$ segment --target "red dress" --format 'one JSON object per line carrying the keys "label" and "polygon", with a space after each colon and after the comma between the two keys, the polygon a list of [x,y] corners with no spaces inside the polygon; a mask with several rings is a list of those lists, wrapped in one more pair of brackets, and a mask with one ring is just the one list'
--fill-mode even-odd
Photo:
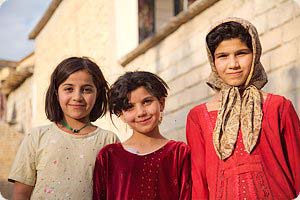
{"label": "red dress", "polygon": [[192,109],[188,115],[187,122],[187,139],[191,149],[192,175],[193,184],[192,195],[192,199],[278,199],[290,199],[295,198],[300,191],[300,126],[299,119],[290,101],[281,96],[268,94],[266,101],[263,104],[263,113],[262,128],[259,140],[251,155],[244,151],[244,147],[240,131],[237,142],[233,153],[227,160],[223,161],[218,158],[213,145],[212,133],[215,125],[217,115],[217,111],[208,112],[206,104],[202,104]]}
{"label": "red dress", "polygon": [[149,200],[153,199],[157,200],[161,199],[163,200],[170,199],[175,200],[180,199],[184,200],[191,199],[191,180],[190,151],[188,146],[182,142],[170,141],[158,150],[146,155],[139,155],[131,153],[124,149],[121,143],[112,144],[105,147],[100,151],[97,157],[94,172],[94,184],[93,199],[122,200],[129,200],[136,199]]}

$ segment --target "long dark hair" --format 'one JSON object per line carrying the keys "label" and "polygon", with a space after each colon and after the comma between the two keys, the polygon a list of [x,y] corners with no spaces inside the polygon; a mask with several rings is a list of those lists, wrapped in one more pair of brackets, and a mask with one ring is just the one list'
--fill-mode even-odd
{"label": "long dark hair", "polygon": [[97,89],[97,96],[96,101],[90,113],[89,118],[90,121],[94,121],[103,116],[107,111],[108,101],[107,96],[108,86],[107,82],[104,77],[103,74],[98,65],[86,57],[71,57],[64,60],[60,63],[58,65],[53,72],[51,76],[50,84],[46,94],[45,107],[45,112],[48,119],[53,122],[59,122],[63,120],[64,114],[60,106],[57,95],[59,86],[72,74],[78,71],[82,70],[86,71],[91,75],[93,79],[93,83],[94,83]]}
{"label": "long dark hair", "polygon": [[231,21],[229,22],[223,23],[218,26],[208,33],[206,40],[208,47],[212,56],[214,57],[215,50],[222,41],[231,39],[238,38],[247,45],[248,48],[253,52],[251,35],[249,33],[241,24],[236,22]]}

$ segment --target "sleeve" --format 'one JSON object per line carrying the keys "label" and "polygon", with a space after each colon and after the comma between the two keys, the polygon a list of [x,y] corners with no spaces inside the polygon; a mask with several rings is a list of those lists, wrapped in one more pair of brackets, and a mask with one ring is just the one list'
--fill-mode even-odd
{"label": "sleeve", "polygon": [[110,131],[109,132],[108,130],[107,135],[105,139],[105,144],[108,145],[106,144],[111,144],[120,142],[120,141],[116,134]]}
{"label": "sleeve", "polygon": [[36,156],[36,151],[33,139],[34,135],[30,134],[29,134],[24,137],[24,138],[19,148],[14,161],[10,172],[8,177],[8,181],[12,182],[16,181],[27,185],[34,186],[36,181],[36,164],[35,160]]}
{"label": "sleeve", "polygon": [[284,105],[282,117],[282,124],[281,124],[284,141],[285,145],[284,145],[286,153],[287,161],[289,165],[292,175],[294,183],[294,188],[297,195],[300,193],[300,124],[299,119],[295,110],[291,102],[290,101],[286,101]]}
{"label": "sleeve", "polygon": [[93,200],[106,200],[107,198],[106,189],[107,191],[106,184],[106,175],[105,160],[103,154],[103,149],[98,155],[96,159],[94,170],[93,179]]}
{"label": "sleeve", "polygon": [[191,168],[190,155],[190,151],[189,147],[185,145],[185,147],[183,153],[181,165],[180,170],[180,181],[179,179],[180,185],[180,195],[179,200],[190,200],[191,198],[192,181],[191,178]]}
{"label": "sleeve", "polygon": [[206,164],[205,157],[206,159],[205,150],[205,142],[201,132],[201,127],[200,129],[199,121],[197,116],[197,112],[195,112],[191,111],[188,115],[187,120],[186,130],[187,142],[190,147],[191,151],[191,164],[192,188],[192,199],[208,199],[209,195],[209,194],[206,175]]}
{"label": "sleeve", "polygon": [[114,133],[113,139],[113,143],[119,143],[120,141],[117,135],[115,134]]}

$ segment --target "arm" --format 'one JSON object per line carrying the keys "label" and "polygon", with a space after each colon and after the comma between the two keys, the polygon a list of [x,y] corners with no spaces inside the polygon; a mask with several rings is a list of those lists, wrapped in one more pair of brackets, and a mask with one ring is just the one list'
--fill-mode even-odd
{"label": "arm", "polygon": [[199,125],[199,120],[196,114],[198,113],[191,111],[188,115],[187,119],[186,132],[187,140],[189,147],[190,145],[191,153],[191,170],[193,186],[192,187],[192,199],[208,199],[209,195],[208,187],[207,182],[206,175],[205,146],[205,142],[203,138],[201,129]]}
{"label": "arm", "polygon": [[107,173],[105,173],[105,166],[103,160],[103,155],[101,150],[96,159],[96,160],[93,177],[93,200],[105,200],[107,199],[106,188],[106,177]]}
{"label": "arm", "polygon": [[183,152],[182,153],[182,157],[180,173],[179,178],[180,176],[180,195],[179,199],[182,200],[190,200],[191,198],[192,181],[191,178],[191,166],[190,153],[190,149],[186,146]]}
{"label": "arm", "polygon": [[8,177],[8,181],[13,182],[14,184],[13,195],[14,199],[30,199],[31,194],[35,185],[36,179],[36,166],[35,159],[36,161],[35,150],[35,146],[33,140],[33,138],[31,134],[26,134],[19,148],[15,158]]}
{"label": "arm", "polygon": [[282,115],[282,120],[281,124],[283,136],[284,149],[286,154],[286,158],[291,171],[294,183],[294,189],[296,194],[295,198],[300,192],[300,124],[299,119],[293,106],[291,102],[290,101],[286,101],[283,108]]}
{"label": "arm", "polygon": [[13,192],[13,198],[11,199],[16,200],[29,200],[32,192],[34,188],[35,187],[31,186],[18,182],[16,182],[14,183]]}

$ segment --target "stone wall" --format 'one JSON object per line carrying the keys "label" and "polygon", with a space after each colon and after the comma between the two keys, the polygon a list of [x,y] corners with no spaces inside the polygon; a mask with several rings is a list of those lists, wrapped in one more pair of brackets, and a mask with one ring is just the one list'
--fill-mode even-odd
{"label": "stone wall", "polygon": [[2,122],[0,125],[0,164],[1,162],[0,169],[0,192],[2,196],[6,199],[11,199],[12,191],[12,185],[14,184],[7,182],[9,172],[16,153],[19,145],[24,135],[18,132],[7,124]]}
{"label": "stone wall", "polygon": [[262,62],[268,74],[269,82],[264,89],[265,91],[283,95],[291,99],[300,114],[300,14],[300,5],[296,1],[290,0],[272,0],[268,1],[254,0],[221,0],[211,6],[186,23],[182,25],[157,45],[149,49],[143,54],[136,58],[125,67],[126,70],[145,69],[156,73],[164,79],[170,87],[170,92],[166,103],[165,116],[162,125],[162,131],[170,138],[185,141],[185,128],[186,116],[189,110],[196,105],[209,99],[213,93],[205,83],[210,71],[205,48],[205,37],[210,26],[218,20],[231,16],[244,18],[250,21],[257,27],[260,37],[263,49]]}
{"label": "stone wall", "polygon": [[8,122],[13,124],[15,129],[20,132],[28,132],[32,127],[32,88],[32,77],[30,77],[25,80],[20,87],[10,93],[7,99],[7,118],[6,118]]}

